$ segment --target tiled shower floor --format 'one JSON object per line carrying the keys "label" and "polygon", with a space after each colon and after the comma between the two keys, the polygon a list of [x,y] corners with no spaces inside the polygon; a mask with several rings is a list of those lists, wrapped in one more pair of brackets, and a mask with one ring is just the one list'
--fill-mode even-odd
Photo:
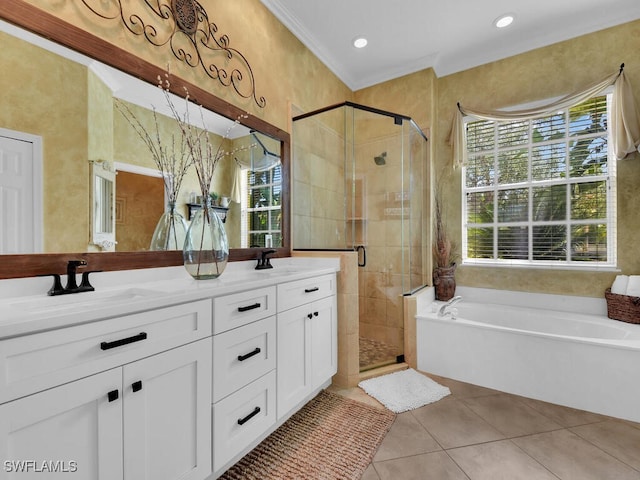
{"label": "tiled shower floor", "polygon": [[399,348],[377,340],[360,337],[359,340],[359,359],[360,371],[366,370],[393,363],[396,363],[396,357],[402,353]]}
{"label": "tiled shower floor", "polygon": [[[640,424],[568,408],[430,375],[434,380],[449,387],[453,394],[437,402],[399,415],[376,453],[372,463],[365,472],[363,480],[611,480],[640,480]],[[334,391],[354,399],[383,407],[359,388]]]}

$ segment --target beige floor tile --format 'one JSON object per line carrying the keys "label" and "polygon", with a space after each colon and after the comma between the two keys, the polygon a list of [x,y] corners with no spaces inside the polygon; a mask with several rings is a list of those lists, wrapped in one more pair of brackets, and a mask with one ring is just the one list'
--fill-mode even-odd
{"label": "beige floor tile", "polygon": [[439,376],[428,373],[427,374],[430,378],[444,386],[448,386],[452,394],[458,398],[469,398],[495,394],[501,392],[487,388]]}
{"label": "beige floor tile", "polygon": [[489,424],[508,437],[514,437],[554,430],[562,428],[558,423],[554,422],[521,401],[519,397],[507,394],[498,394],[481,397],[469,398],[460,400]]}
{"label": "beige floor tile", "polygon": [[374,464],[370,464],[368,468],[366,469],[361,478],[361,480],[380,480],[380,478],[377,473],[373,465]]}
{"label": "beige floor tile", "polygon": [[406,412],[397,415],[396,419],[390,430],[383,441],[375,455],[374,462],[416,455],[441,450],[440,446],[419,422],[415,418],[410,412]]}
{"label": "beige floor tile", "polygon": [[435,452],[426,454],[381,462],[374,463],[375,468],[379,476],[380,480],[468,480],[468,478],[445,452]]}
{"label": "beige floor tile", "polygon": [[610,420],[608,421],[576,427],[569,429],[621,461],[640,471],[640,429],[636,428],[628,423],[622,421]]}
{"label": "beige floor tile", "polygon": [[569,427],[587,424],[606,420],[608,417],[594,413],[554,404],[524,397],[518,397],[527,405],[564,427]]}
{"label": "beige floor tile", "polygon": [[464,446],[506,438],[501,433],[486,422],[460,401],[452,397],[448,397],[435,403],[410,411],[415,417],[439,443],[444,449]]}
{"label": "beige floor tile", "polygon": [[640,480],[640,473],[599,449],[579,436],[567,430],[559,430],[551,432],[543,433],[511,440],[527,453],[557,476],[563,480]]}
{"label": "beige floor tile", "polygon": [[544,467],[529,456],[509,440],[494,442],[449,450],[447,452],[464,472],[473,480],[557,480],[556,476],[552,474]]}

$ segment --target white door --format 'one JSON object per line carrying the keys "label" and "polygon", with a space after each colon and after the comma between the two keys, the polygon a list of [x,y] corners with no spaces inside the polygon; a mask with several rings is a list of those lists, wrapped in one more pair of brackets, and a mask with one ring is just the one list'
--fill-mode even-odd
{"label": "white door", "polygon": [[0,129],[0,254],[40,253],[42,249],[42,232],[41,177],[40,159],[41,155],[41,142],[39,137],[12,131]]}
{"label": "white door", "polygon": [[123,377],[124,417],[124,480],[181,480],[206,478],[211,473],[211,384],[212,380],[211,337],[124,366]]}
{"label": "white door", "polygon": [[313,316],[310,322],[311,365],[312,369],[312,389],[317,388],[333,376],[337,371],[337,334],[336,297],[332,296],[317,301],[312,304]]}
{"label": "white door", "polygon": [[4,463],[0,467],[0,479],[22,479],[75,478],[85,480],[118,480],[122,478],[122,426],[121,369],[117,368],[48,390],[0,405],[0,457]]}

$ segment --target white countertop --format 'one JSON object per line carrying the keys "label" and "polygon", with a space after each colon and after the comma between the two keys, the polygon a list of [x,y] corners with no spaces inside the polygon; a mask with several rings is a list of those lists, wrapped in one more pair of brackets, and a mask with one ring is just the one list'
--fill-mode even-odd
{"label": "white countertop", "polygon": [[[52,277],[0,280],[0,339],[29,334],[133,313],[161,307],[225,295],[336,272],[340,270],[338,258],[287,257],[271,259],[273,269],[255,270],[256,261],[230,262],[220,278],[209,280],[194,280],[182,266],[161,268],[91,273],[90,280],[96,291],[56,296],[46,295],[53,282]],[[61,283],[67,283],[64,274]]]}

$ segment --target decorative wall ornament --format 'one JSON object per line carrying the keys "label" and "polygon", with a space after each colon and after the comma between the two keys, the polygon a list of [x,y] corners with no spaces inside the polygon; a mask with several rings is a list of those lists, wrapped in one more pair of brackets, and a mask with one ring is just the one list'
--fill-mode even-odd
{"label": "decorative wall ornament", "polygon": [[[106,20],[120,20],[126,29],[133,35],[142,36],[152,45],[158,47],[168,47],[177,59],[192,68],[200,68],[209,77],[225,87],[232,87],[239,96],[252,100],[261,108],[266,107],[266,98],[256,94],[255,78],[249,62],[241,52],[230,46],[229,36],[219,33],[216,24],[210,21],[208,13],[197,0],[145,0],[138,2],[130,2],[123,0],[81,0],[83,4],[94,14]],[[142,10],[138,12],[130,11],[137,5]]]}

